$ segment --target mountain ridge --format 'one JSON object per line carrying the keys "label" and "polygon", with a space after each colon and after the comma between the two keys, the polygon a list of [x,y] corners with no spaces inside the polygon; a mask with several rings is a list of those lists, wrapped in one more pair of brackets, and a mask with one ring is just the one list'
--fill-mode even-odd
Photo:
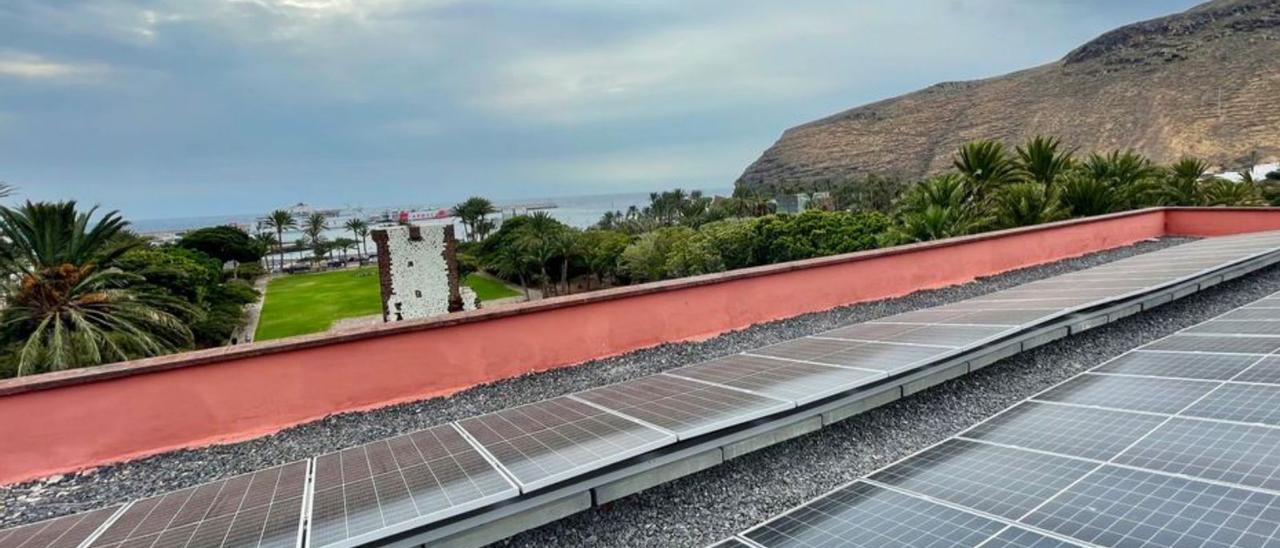
{"label": "mountain ridge", "polygon": [[1252,152],[1267,158],[1280,154],[1280,0],[1214,0],[1180,13],[1115,28],[1076,48],[1057,61],[986,79],[939,83],[911,93],[866,104],[790,128],[746,170],[736,183],[744,187],[779,186],[879,175],[918,178],[949,168],[953,151],[965,141],[990,138],[1016,145],[1038,134],[1052,135],[1085,152],[1131,148],[1165,164],[1190,154],[1220,165],[1234,165]]}

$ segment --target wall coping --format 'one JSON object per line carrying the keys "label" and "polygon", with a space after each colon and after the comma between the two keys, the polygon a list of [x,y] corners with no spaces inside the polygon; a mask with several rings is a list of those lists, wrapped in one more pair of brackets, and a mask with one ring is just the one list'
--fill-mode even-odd
{"label": "wall coping", "polygon": [[729,282],[780,273],[817,268],[871,259],[955,246],[1025,234],[1049,231],[1068,226],[1083,225],[1174,210],[1258,210],[1263,208],[1189,207],[1155,207],[1109,214],[931,241],[747,268],[730,271],[607,289],[545,299],[495,308],[456,313],[438,317],[371,326],[338,333],[324,333],[297,336],[271,341],[193,351],[63,371],[46,373],[0,381],[0,397],[169,370],[319,347],[498,319],[543,311],[580,306],[594,303]]}

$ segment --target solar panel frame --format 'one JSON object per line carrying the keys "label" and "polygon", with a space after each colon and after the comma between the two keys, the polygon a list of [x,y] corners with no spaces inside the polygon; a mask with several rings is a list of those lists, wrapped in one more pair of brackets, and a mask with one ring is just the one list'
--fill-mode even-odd
{"label": "solar panel frame", "polygon": [[1230,334],[1240,336],[1248,335],[1265,336],[1280,336],[1280,322],[1268,321],[1219,319],[1202,323],[1187,329],[1185,332],[1191,334]]}
{"label": "solar panel frame", "polygon": [[[449,423],[374,442],[329,453],[315,458],[307,547],[336,547],[355,546],[459,515],[519,496],[519,488],[481,451],[470,442],[454,424]],[[357,489],[356,498],[365,498],[372,494],[382,525],[351,531],[351,498],[347,497],[348,489]],[[368,519],[358,516],[373,525],[371,510]],[[353,477],[347,478],[347,470],[356,471]],[[339,518],[343,532],[337,533]]]}
{"label": "solar panel frame", "polygon": [[979,545],[980,548],[1067,548],[1083,546],[1058,538],[1049,536],[1016,526],[1009,526],[998,534]]}
{"label": "solar panel frame", "polygon": [[1227,353],[1265,355],[1280,349],[1280,337],[1251,337],[1185,334],[1180,333],[1170,336],[1147,345],[1144,349],[1149,350],[1179,351],[1205,353]]}
{"label": "solar panel frame", "polygon": [[1269,425],[1280,426],[1280,386],[1252,384],[1226,383],[1218,387],[1204,398],[1181,413],[1187,416]]}
{"label": "solar panel frame", "polygon": [[1215,354],[1136,350],[1122,355],[1095,368],[1093,372],[1123,374],[1199,380],[1228,380],[1253,366],[1259,359],[1257,355],[1243,354]]}
{"label": "solar panel frame", "polygon": [[1280,385],[1280,357],[1272,356],[1268,356],[1259,360],[1253,365],[1237,376],[1234,380],[1238,382],[1243,382]]}
{"label": "solar panel frame", "polygon": [[1017,519],[1044,502],[1094,469],[1097,465],[1087,461],[960,439],[952,438],[868,476],[869,480],[990,514],[1010,519]]}
{"label": "solar panel frame", "polygon": [[666,371],[669,375],[718,384],[744,390],[775,398],[793,401],[797,405],[803,405],[858,388],[885,378],[887,374],[882,372],[840,367],[761,356],[739,354]]}
{"label": "solar panel frame", "polygon": [[1119,376],[1086,372],[1033,397],[1033,401],[1052,402],[1133,411],[1168,414],[1175,413],[1212,391],[1218,384],[1210,381]]}
{"label": "solar panel frame", "polygon": [[710,432],[748,422],[794,408],[796,404],[790,400],[778,399],[725,386],[666,374],[657,374],[571,394],[571,397],[674,434],[682,441]]}
{"label": "solar panel frame", "polygon": [[[1095,544],[1133,546],[1200,546],[1225,548],[1238,545],[1259,546],[1276,546],[1280,541],[1273,536],[1280,525],[1280,503],[1270,494],[1141,470],[1104,465],[1020,521],[1024,523]],[[1151,493],[1169,493],[1163,497],[1152,497]]]}
{"label": "solar panel frame", "polygon": [[[677,442],[675,435],[566,396],[562,396],[463,420],[456,422],[463,433],[527,493]],[[580,462],[559,452],[572,449],[595,456]],[[607,437],[615,435],[628,439],[612,440]],[[601,428],[606,431],[589,431],[587,427]],[[519,445],[526,442],[537,444],[533,447]],[[534,451],[535,455],[524,453],[525,448]],[[614,445],[613,449],[598,445]]]}
{"label": "solar panel frame", "polygon": [[1240,320],[1263,321],[1280,321],[1280,308],[1240,308],[1230,311],[1219,318],[1223,320]]}
{"label": "solar panel frame", "polygon": [[[870,322],[840,328],[822,333],[816,337],[905,344],[916,344],[959,348],[980,343],[1011,331],[1008,327],[972,325],[903,324]],[[880,333],[873,332],[877,329],[884,330]]]}
{"label": "solar panel frame", "polygon": [[[1000,532],[1006,525],[995,520],[861,481],[856,481],[807,503],[797,507],[743,532],[740,536],[765,548],[784,548],[818,546],[831,546],[833,541],[839,541],[838,545],[853,547],[929,546],[934,548],[974,546]],[[878,533],[873,527],[882,523],[893,527],[892,533]],[[796,534],[796,528],[807,525],[812,532],[806,538]],[[833,525],[829,527],[814,527],[810,520],[820,520]],[[909,519],[893,519],[894,515],[911,517]]]}
{"label": "solar panel frame", "polygon": [[117,504],[100,509],[61,516],[0,530],[0,547],[9,548],[76,548],[94,539],[99,531],[112,522],[129,504]]}
{"label": "solar panel frame", "polygon": [[1173,417],[1114,459],[1115,463],[1213,481],[1219,481],[1245,486],[1280,491],[1280,429],[1262,426],[1226,423],[1178,417]]}
{"label": "solar panel frame", "polygon": [[119,513],[92,541],[84,545],[90,548],[121,548],[147,542],[163,545],[177,543],[195,548],[224,546],[297,547],[303,542],[310,459],[293,462],[134,501]]}
{"label": "solar panel frame", "polygon": [[1107,460],[1114,457],[1160,425],[1166,419],[1162,417],[1126,411],[1064,405],[1035,401],[1024,401],[958,434],[959,438],[1007,445],[1069,456],[1099,460]]}

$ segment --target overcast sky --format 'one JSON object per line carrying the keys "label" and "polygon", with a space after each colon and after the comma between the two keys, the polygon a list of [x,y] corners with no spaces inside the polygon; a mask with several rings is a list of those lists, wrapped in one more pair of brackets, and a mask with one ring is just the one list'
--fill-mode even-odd
{"label": "overcast sky", "polygon": [[258,212],[301,201],[328,206],[455,201],[470,194],[514,198],[652,190],[673,187],[727,187],[786,127],[941,81],[991,76],[1056,60],[1072,48],[1115,26],[1187,9],[1194,0],[845,0],[841,1],[441,0],[3,0],[0,4],[0,179],[20,186],[22,197],[99,203],[135,219]]}

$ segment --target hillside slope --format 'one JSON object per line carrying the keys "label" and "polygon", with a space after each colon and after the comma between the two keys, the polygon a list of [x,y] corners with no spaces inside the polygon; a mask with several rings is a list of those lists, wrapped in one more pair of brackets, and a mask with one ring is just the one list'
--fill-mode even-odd
{"label": "hillside slope", "polygon": [[1161,162],[1170,162],[1185,154],[1197,155],[1217,164],[1232,165],[1254,150],[1263,157],[1280,155],[1280,0],[1215,0],[1179,14],[1126,26],[1105,34],[1067,54],[1061,61],[987,80],[939,84],[914,93],[862,106],[787,130],[738,180],[740,186],[778,185],[879,174],[913,178],[949,168],[953,151],[963,142],[983,138],[1018,144],[1037,134],[1057,135],[1068,145],[1086,151],[1133,148]]}

